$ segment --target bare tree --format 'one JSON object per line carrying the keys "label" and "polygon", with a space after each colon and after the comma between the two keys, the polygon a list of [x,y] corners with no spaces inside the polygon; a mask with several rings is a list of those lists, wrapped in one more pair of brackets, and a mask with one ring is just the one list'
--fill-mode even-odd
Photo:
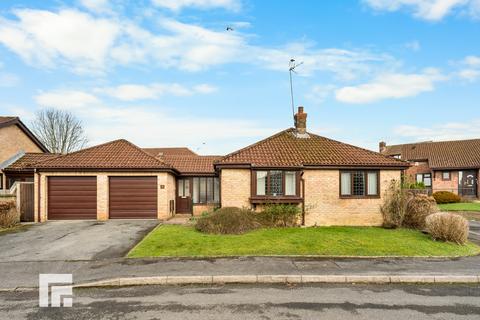
{"label": "bare tree", "polygon": [[40,141],[53,153],[69,153],[80,149],[84,147],[88,141],[85,133],[83,129],[81,121],[76,118],[72,112],[50,108],[38,112],[35,119],[32,123],[32,130]]}

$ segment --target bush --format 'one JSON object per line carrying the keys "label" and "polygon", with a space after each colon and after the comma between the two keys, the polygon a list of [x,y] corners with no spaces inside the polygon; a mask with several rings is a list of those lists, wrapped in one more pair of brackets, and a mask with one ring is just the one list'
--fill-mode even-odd
{"label": "bush", "polygon": [[271,205],[267,205],[263,211],[257,215],[262,223],[266,226],[273,227],[289,227],[297,225],[300,217],[301,212],[300,207],[296,205],[280,204],[273,204]]}
{"label": "bush", "polygon": [[262,224],[259,220],[256,213],[251,210],[232,207],[226,207],[217,210],[214,212],[205,216],[200,217],[195,224],[195,230],[205,233],[220,234],[241,234],[256,229],[261,228]]}
{"label": "bush", "polygon": [[403,222],[403,226],[416,229],[423,230],[425,229],[425,220],[427,216],[439,210],[437,206],[434,198],[424,194],[419,194],[409,193],[407,198],[405,215]]}
{"label": "bush", "polygon": [[466,243],[469,231],[468,221],[460,215],[444,212],[440,212],[429,215],[426,219],[426,226],[427,230],[433,239],[454,242],[458,244],[462,244]]}
{"label": "bush", "polygon": [[385,195],[383,204],[381,206],[381,212],[383,216],[383,226],[387,228],[396,228],[400,227],[403,223],[404,218],[406,210],[406,197],[400,186],[400,183],[394,180],[392,180],[387,191]]}
{"label": "bush", "polygon": [[439,191],[432,194],[438,204],[455,203],[457,203],[461,201],[461,197],[451,192],[445,191]]}
{"label": "bush", "polygon": [[0,227],[7,228],[13,227],[14,226],[20,222],[20,216],[16,209],[16,207],[15,202],[9,201],[11,202],[8,202],[0,203]]}

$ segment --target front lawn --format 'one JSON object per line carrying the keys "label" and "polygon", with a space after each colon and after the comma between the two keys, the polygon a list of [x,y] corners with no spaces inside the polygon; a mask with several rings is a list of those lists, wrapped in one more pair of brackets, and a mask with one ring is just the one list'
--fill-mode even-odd
{"label": "front lawn", "polygon": [[155,229],[140,242],[127,256],[132,257],[198,257],[202,256],[285,255],[366,256],[463,256],[480,254],[480,247],[471,243],[462,246],[454,244],[431,240],[429,236],[415,230],[403,229],[390,230],[374,227],[322,227],[300,228],[277,228],[256,230],[242,235],[214,235],[200,233],[190,226],[162,225]]}
{"label": "front lawn", "polygon": [[480,212],[480,203],[478,202],[473,202],[471,203],[460,203],[440,204],[438,205],[441,211],[475,211]]}

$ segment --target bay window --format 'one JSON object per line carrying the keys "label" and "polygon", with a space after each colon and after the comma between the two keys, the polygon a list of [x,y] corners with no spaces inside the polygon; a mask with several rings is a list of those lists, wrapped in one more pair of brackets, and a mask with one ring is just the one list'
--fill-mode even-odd
{"label": "bay window", "polygon": [[219,185],[219,177],[193,177],[192,195],[192,199],[194,204],[198,204],[219,203],[220,198],[219,194],[220,190]]}
{"label": "bay window", "polygon": [[269,170],[264,170],[262,171],[255,171],[254,177],[255,185],[254,192],[253,196],[281,197],[284,196],[298,196],[297,175],[297,171]]}
{"label": "bay window", "polygon": [[355,171],[340,171],[340,197],[379,197],[379,171],[353,170]]}

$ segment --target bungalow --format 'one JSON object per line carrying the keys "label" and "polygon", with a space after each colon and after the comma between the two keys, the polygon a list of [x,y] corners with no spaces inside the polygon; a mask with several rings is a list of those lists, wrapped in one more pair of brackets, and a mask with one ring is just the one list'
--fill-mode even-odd
{"label": "bungalow", "polygon": [[480,139],[473,139],[469,140],[464,140],[433,142],[425,142],[395,145],[387,146],[385,142],[380,142],[379,147],[381,153],[388,156],[410,162],[412,166],[404,173],[413,181],[422,182],[430,192],[443,191],[447,191],[452,192],[466,198],[471,198],[480,197],[479,183],[480,165]]}
{"label": "bungalow", "polygon": [[183,213],[198,215],[211,208],[233,206],[260,210],[265,204],[284,203],[299,205],[303,209],[303,225],[381,225],[382,217],[379,208],[386,188],[392,180],[400,180],[402,171],[409,167],[407,162],[310,133],[306,129],[306,114],[300,106],[295,117],[295,128],[289,128],[254,144],[225,156],[201,156],[185,148],[150,148],[142,149],[125,140],[118,140],[71,153],[41,160],[31,165],[35,170],[35,222],[58,219],[84,219],[149,218],[166,219],[176,214]]}
{"label": "bungalow", "polygon": [[[25,168],[25,164],[35,162],[45,155],[49,155],[48,150],[23,123],[18,117],[8,116],[0,116],[0,193],[5,193],[17,181],[28,181],[33,182],[33,168]],[[28,154],[27,158],[22,163],[18,163],[9,171],[5,169],[10,166],[26,154]]]}

